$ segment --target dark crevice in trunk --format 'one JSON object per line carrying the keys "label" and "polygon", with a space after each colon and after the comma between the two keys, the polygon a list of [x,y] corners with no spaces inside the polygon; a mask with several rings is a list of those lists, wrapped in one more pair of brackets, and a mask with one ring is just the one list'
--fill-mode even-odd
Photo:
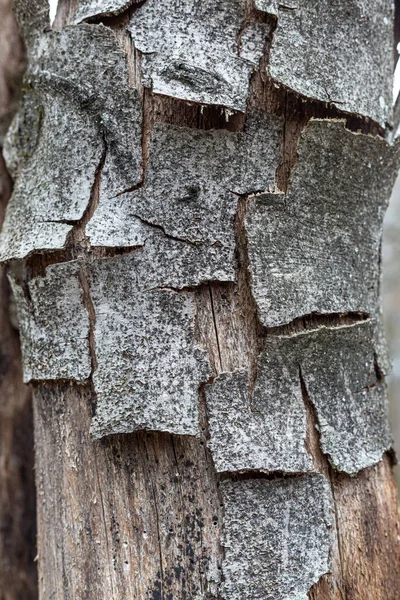
{"label": "dark crevice in trunk", "polygon": [[218,329],[217,325],[215,312],[211,285],[209,285],[210,302],[211,306],[212,315],[214,326],[218,350],[219,362],[221,371],[223,371],[223,364],[222,360],[220,344],[219,339]]}
{"label": "dark crevice in trunk", "polygon": [[239,199],[235,226],[236,236],[238,268],[238,290],[245,317],[247,321],[246,326],[249,332],[249,340],[251,340],[249,350],[249,391],[250,405],[253,396],[255,383],[257,376],[257,358],[262,349],[262,336],[263,328],[259,318],[256,304],[251,289],[248,250],[246,233],[245,228],[245,221],[247,206],[247,196],[244,196]]}
{"label": "dark crevice in trunk", "polygon": [[288,323],[272,327],[263,327],[263,337],[270,335],[279,336],[291,336],[325,327],[328,328],[337,328],[350,326],[364,322],[372,318],[368,313],[355,311],[340,313],[313,313],[301,316]]}
{"label": "dark crevice in trunk", "polygon": [[329,478],[329,462],[327,456],[323,453],[321,445],[321,440],[318,417],[316,408],[309,395],[300,365],[299,366],[299,377],[302,395],[303,400],[306,412],[307,427],[306,440],[306,448],[311,457],[312,457],[314,469]]}
{"label": "dark crevice in trunk", "polygon": [[[334,483],[335,471],[330,462],[328,456],[322,451],[321,441],[320,428],[317,410],[309,395],[304,377],[299,364],[299,377],[303,400],[306,412],[307,425],[306,446],[307,451],[312,457],[314,470],[324,475],[330,484],[334,508],[335,527],[337,550],[338,554],[337,558],[340,571],[340,579],[338,582],[336,574],[335,581],[335,586],[341,597],[345,600],[342,590],[342,581],[344,581],[344,576],[343,559],[341,550],[339,520],[335,498],[334,489]],[[314,597],[311,588],[310,593],[310,597]],[[315,590],[318,584],[313,586]]]}
{"label": "dark crevice in trunk", "polygon": [[154,123],[162,123],[195,129],[206,130],[220,129],[235,132],[244,130],[246,115],[239,111],[234,111],[221,106],[216,105],[200,104],[177,98],[169,97],[158,94],[153,94],[149,88],[145,88],[147,94],[151,95],[153,102]]}
{"label": "dark crevice in trunk", "polygon": [[309,476],[309,472],[289,472],[276,470],[272,471],[250,470],[242,470],[244,471],[226,472],[220,472],[219,475],[221,481],[227,480],[240,481],[260,479],[269,480],[284,479],[282,478],[291,479],[296,478],[305,477]]}

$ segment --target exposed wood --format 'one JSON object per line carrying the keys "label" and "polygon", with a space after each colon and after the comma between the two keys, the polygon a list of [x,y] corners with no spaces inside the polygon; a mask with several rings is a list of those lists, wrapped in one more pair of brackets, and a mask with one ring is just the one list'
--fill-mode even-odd
{"label": "exposed wood", "polygon": [[35,414],[37,465],[36,472],[38,491],[38,549],[40,569],[40,598],[59,600],[79,598],[117,600],[124,598],[132,600],[189,600],[214,597],[221,564],[220,533],[220,504],[215,473],[203,439],[144,432],[110,437],[98,442],[90,439],[90,402],[94,395],[91,388],[43,384],[35,390]]}

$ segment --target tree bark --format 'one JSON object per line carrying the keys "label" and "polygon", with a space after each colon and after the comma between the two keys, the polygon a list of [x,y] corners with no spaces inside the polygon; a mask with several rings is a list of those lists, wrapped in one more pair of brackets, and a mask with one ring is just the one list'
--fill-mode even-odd
{"label": "tree bark", "polygon": [[380,322],[379,258],[382,218],[399,164],[398,143],[390,143],[393,12],[390,2],[352,2],[342,8],[327,2],[284,6],[271,1],[165,2],[85,1],[60,3],[53,32],[49,27],[44,1],[15,3],[30,57],[19,115],[9,131],[5,157],[16,182],[0,239],[1,260],[12,263],[10,280],[17,304],[26,382],[32,382],[34,397],[38,526],[39,588],[41,598],[284,600],[289,598],[317,600],[396,600],[400,581],[400,554],[396,492],[392,476],[392,444],[387,422],[384,378],[388,368]]}

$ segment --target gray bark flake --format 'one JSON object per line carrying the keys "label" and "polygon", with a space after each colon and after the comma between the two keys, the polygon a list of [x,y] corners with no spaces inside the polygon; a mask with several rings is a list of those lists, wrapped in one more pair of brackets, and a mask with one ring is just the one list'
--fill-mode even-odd
{"label": "gray bark flake", "polygon": [[324,328],[291,336],[267,336],[264,354],[280,357],[281,369],[294,371],[300,368],[309,398],[316,410],[322,450],[336,469],[353,474],[380,461],[384,452],[391,448],[392,442],[387,415],[386,389],[383,383],[378,379],[374,362],[374,322],[367,321],[356,325],[331,328]]}
{"label": "gray bark flake", "polygon": [[292,174],[288,193],[260,194],[250,198],[246,218],[250,277],[253,294],[263,326],[275,326],[290,322],[297,317],[313,313],[362,312],[374,314],[378,303],[380,238],[384,213],[398,167],[398,152],[382,139],[353,133],[345,129],[343,122],[313,120],[306,128],[301,136],[298,149],[298,162]]}
{"label": "gray bark flake", "polygon": [[324,477],[318,474],[309,474],[298,477],[272,480],[261,479],[236,481],[228,480],[220,482],[224,504],[223,545],[225,553],[222,568],[224,580],[221,586],[221,594],[225,600],[305,600],[310,587],[330,570],[329,552],[331,544],[332,500],[330,486]]}
{"label": "gray bark flake", "polygon": [[277,16],[278,14],[278,8],[279,4],[278,0],[254,0],[254,5],[257,10],[263,11]]}
{"label": "gray bark flake", "polygon": [[384,452],[391,448],[392,442],[387,415],[386,389],[376,373],[374,350],[375,322],[367,321],[356,325],[314,330],[291,336],[266,336],[263,352],[258,357],[256,382],[251,396],[249,389],[248,372],[222,373],[212,384],[205,386],[210,438],[208,443],[218,473],[252,470],[266,471],[303,472],[311,470],[310,458],[306,451],[306,411],[302,395],[300,373],[305,384],[309,398],[316,409],[321,448],[337,470],[353,474],[380,461]]}
{"label": "gray bark flake", "polygon": [[20,32],[29,52],[31,46],[33,45],[36,38],[41,35],[50,28],[50,9],[48,0],[14,0],[13,9],[16,15]]}
{"label": "gray bark flake", "polygon": [[[85,112],[74,106],[62,97],[52,97],[46,93],[41,95],[40,101],[37,95],[29,92],[30,98],[22,105],[20,113],[17,117],[16,133],[8,147],[15,141],[14,148],[28,146],[28,141],[19,144],[18,140],[29,133],[25,126],[32,123],[34,116],[28,115],[27,111],[37,111],[37,145],[20,157],[19,171],[12,197],[7,207],[5,219],[0,237],[0,257],[2,261],[14,258],[22,259],[35,250],[50,250],[64,247],[67,235],[72,228],[70,221],[77,221],[81,218],[89,200],[96,170],[102,154],[102,142],[99,138],[95,124],[88,122]],[[35,129],[28,134],[35,136]],[[13,169],[15,174],[15,155]]]}
{"label": "gray bark flake", "polygon": [[132,5],[134,0],[80,0],[78,8],[73,20],[73,23],[79,23],[87,19],[100,16],[106,16],[117,15],[123,12]]}
{"label": "gray bark flake", "polygon": [[198,392],[200,383],[207,380],[211,374],[207,358],[196,344],[195,335],[195,305],[191,294],[162,289],[146,289],[146,265],[135,264],[135,253],[98,262],[93,265],[91,277],[91,294],[96,318],[95,335],[97,368],[93,377],[97,400],[96,414],[92,424],[92,434],[98,438],[109,434],[131,432],[138,429],[149,429],[185,435],[195,435],[199,433],[198,413]]}
{"label": "gray bark flake", "polygon": [[[166,284],[181,287],[210,279],[235,280],[235,243],[234,225],[239,195],[256,190],[274,190],[275,173],[279,162],[279,149],[282,133],[282,122],[267,113],[254,112],[249,116],[245,133],[234,133],[222,130],[214,131],[202,131],[165,125],[156,125],[152,132],[149,162],[143,187],[108,200],[100,202],[93,217],[86,227],[86,233],[93,246],[128,247],[142,245],[153,235],[152,231],[162,230],[170,239],[161,240],[159,236],[152,243],[153,252],[156,245],[163,245],[166,250],[170,249],[175,271],[179,278],[178,263],[183,261],[186,265],[179,279]],[[183,253],[181,259],[175,250],[180,247]],[[157,264],[161,263],[163,257],[155,256]],[[192,247],[184,248],[185,242]],[[166,253],[164,263],[169,259]]]}
{"label": "gray bark flake", "polygon": [[74,261],[65,263],[55,264],[47,267],[45,276],[33,279],[27,284],[28,292],[20,285],[14,277],[10,277],[11,284],[16,302],[22,346],[24,383],[34,380],[49,380],[70,379],[82,382],[89,377],[91,370],[91,362],[89,352],[89,318],[83,302],[83,293],[79,278],[79,263]]}
{"label": "gray bark flake", "polygon": [[[329,0],[303,0],[289,9],[282,7],[278,9],[277,27],[274,34],[270,55],[269,72],[273,79],[298,93],[310,98],[332,103],[342,110],[367,116],[384,126],[391,117],[393,58],[393,4],[391,0],[357,0],[353,2],[333,2]],[[277,15],[275,2],[256,1],[256,6],[262,9],[265,3],[267,11]]]}
{"label": "gray bark flake", "polygon": [[287,364],[279,343],[273,348],[269,346],[269,351],[261,354],[258,360],[257,377],[253,393],[250,398],[248,372],[223,373],[210,385],[205,386],[210,438],[208,443],[218,472],[249,470],[297,472],[304,472],[310,470],[312,465],[310,456],[306,452],[306,413],[302,395],[298,366],[295,362]]}
{"label": "gray bark flake", "polygon": [[143,83],[157,93],[199,103],[219,105],[232,109],[245,112],[250,76],[263,53],[265,38],[251,53],[251,57],[248,61],[238,56],[237,40],[245,17],[245,2],[241,0],[204,0],[200,2],[193,0],[147,0],[134,14],[128,28],[131,34],[135,47],[142,52],[142,65]]}
{"label": "gray bark flake", "polygon": [[374,344],[374,323],[366,322],[357,325],[328,329],[323,328],[314,333],[300,335],[283,342],[288,352],[287,356],[293,355],[291,349],[297,347],[298,358],[309,397],[316,409],[322,449],[337,470],[353,474],[380,461],[384,453],[392,447],[392,439],[388,422],[386,388],[383,382],[379,380],[375,369]]}
{"label": "gray bark flake", "polygon": [[[59,249],[64,247],[67,235],[75,221],[79,221],[88,205],[96,171],[102,159],[105,140],[108,150],[102,173],[101,196],[109,197],[137,182],[141,176],[141,107],[137,92],[129,88],[125,55],[118,48],[113,34],[103,26],[82,25],[42,35],[34,45],[32,62],[26,77],[26,91],[20,112],[12,128],[12,138],[8,145],[17,147],[17,152],[8,152],[17,179],[13,195],[8,206],[0,242],[0,259],[23,258],[35,250]],[[118,94],[118,104],[113,100]]]}

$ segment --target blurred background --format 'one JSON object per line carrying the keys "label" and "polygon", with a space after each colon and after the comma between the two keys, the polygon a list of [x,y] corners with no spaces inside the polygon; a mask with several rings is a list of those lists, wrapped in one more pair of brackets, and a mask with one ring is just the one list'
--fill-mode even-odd
{"label": "blurred background", "polygon": [[[390,414],[392,428],[397,454],[400,458],[400,174],[396,182],[384,222],[383,247],[382,257],[383,265],[382,296],[385,328],[393,363],[393,368],[388,382],[389,386]],[[395,469],[397,485],[400,489],[400,464]]]}

